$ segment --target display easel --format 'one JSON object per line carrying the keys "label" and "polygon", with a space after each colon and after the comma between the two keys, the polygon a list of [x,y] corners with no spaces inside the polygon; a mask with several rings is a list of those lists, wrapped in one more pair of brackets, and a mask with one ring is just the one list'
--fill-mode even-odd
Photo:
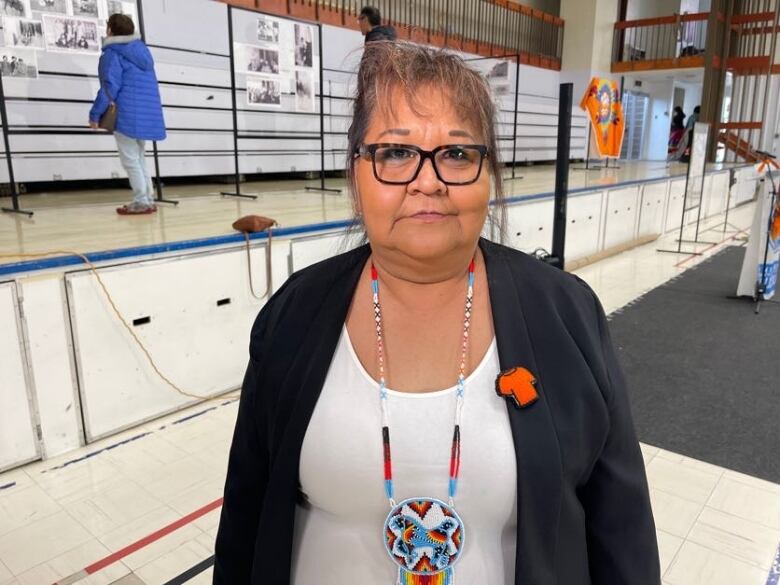
{"label": "display easel", "polygon": [[732,195],[732,189],[737,182],[735,176],[737,171],[733,168],[729,170],[729,187],[727,193],[727,198],[724,221],[713,226],[703,231],[716,231],[722,227],[722,233],[725,237],[725,233],[737,233],[743,230],[729,222],[729,218]]}
{"label": "display easel", "polygon": [[[157,141],[152,141],[152,147],[155,172],[154,184],[156,196],[154,200],[156,203],[176,205],[180,203],[178,200],[166,199],[163,195],[163,184],[160,173],[159,155]],[[138,22],[139,32],[142,40],[146,43],[143,9],[143,2],[138,0],[137,4]]]}
{"label": "display easel", "polygon": [[[767,172],[769,179],[771,188],[770,203],[763,255],[763,261],[759,276],[756,284],[754,313],[759,315],[761,304],[766,300],[765,295],[767,291],[769,276],[767,268],[774,216],[776,208],[778,195],[777,186],[773,177],[773,171],[771,165]],[[756,151],[764,160],[766,165],[769,161],[776,162],[776,157],[772,154],[762,151]]]}
{"label": "display easel", "polygon": [[[661,252],[691,255],[702,255],[702,253],[695,250],[682,250],[683,243],[696,244],[706,244],[713,245],[717,243],[699,240],[701,219],[704,180],[706,163],[706,148],[710,127],[708,123],[697,122],[694,127],[694,138],[691,145],[691,153],[687,171],[680,225],[680,229],[676,249],[657,249]],[[682,238],[686,224],[686,217],[688,213],[697,209],[697,217],[695,227],[695,236],[693,240]],[[698,189],[697,202],[689,207],[689,195],[692,189]]]}
{"label": "display easel", "polygon": [[503,180],[522,180],[524,176],[516,176],[516,171],[517,161],[516,157],[517,137],[517,126],[519,102],[519,89],[520,67],[520,55],[516,53],[512,54],[505,54],[486,57],[477,57],[465,60],[468,62],[489,60],[490,59],[513,59],[515,63],[515,89],[513,114],[512,155],[512,165],[511,177]]}
{"label": "display easel", "polygon": [[35,214],[31,211],[21,209],[19,202],[19,198],[18,187],[15,180],[12,156],[10,148],[8,121],[5,98],[3,77],[0,73],[0,115],[2,119],[2,129],[7,167],[8,169],[9,187],[11,194],[12,206],[8,208],[3,206],[2,212],[19,214],[31,217]]}
{"label": "display easel", "polygon": [[586,152],[585,163],[584,167],[571,167],[572,170],[580,170],[585,171],[596,170],[600,170],[603,168],[600,166],[590,166],[591,138],[592,140],[592,125],[589,119],[587,125],[588,130],[587,137]]}
{"label": "display easel", "polygon": [[259,197],[257,193],[241,193],[241,179],[239,167],[239,159],[237,101],[236,93],[237,89],[235,67],[234,33],[233,28],[233,5],[227,5],[228,34],[229,56],[231,87],[232,130],[234,147],[233,151],[234,159],[234,191],[221,191],[220,195],[224,197],[235,197],[255,200]]}
{"label": "display easel", "polygon": [[341,194],[343,190],[336,188],[327,188],[325,185],[325,143],[324,120],[324,67],[322,33],[322,24],[318,24],[319,71],[319,119],[320,141],[320,159],[321,164],[320,173],[320,187],[314,187],[307,186],[304,190],[311,191],[316,191]]}

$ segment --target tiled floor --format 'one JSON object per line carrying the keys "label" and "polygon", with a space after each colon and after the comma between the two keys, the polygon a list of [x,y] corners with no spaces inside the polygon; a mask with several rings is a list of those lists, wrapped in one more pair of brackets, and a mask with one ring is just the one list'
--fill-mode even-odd
{"label": "tiled floor", "polygon": [[[72,574],[220,498],[237,402],[228,397],[207,406],[202,405],[94,444],[88,448],[0,475],[0,585],[47,585]],[[765,585],[780,542],[780,486],[643,444],[656,522],[665,585]],[[218,507],[77,583],[136,585],[161,585],[211,555],[219,516]],[[578,270],[579,274],[597,290],[608,312],[614,311],[695,264],[701,259],[656,252],[661,242],[655,242]],[[67,462],[146,431],[152,433],[84,460],[57,468]],[[750,224],[752,205],[734,211],[731,221],[742,229]],[[210,568],[187,582],[194,584],[210,584]],[[200,416],[173,425],[171,421],[211,408]],[[708,232],[709,239],[721,239],[721,232]],[[674,236],[666,236],[667,246]]]}

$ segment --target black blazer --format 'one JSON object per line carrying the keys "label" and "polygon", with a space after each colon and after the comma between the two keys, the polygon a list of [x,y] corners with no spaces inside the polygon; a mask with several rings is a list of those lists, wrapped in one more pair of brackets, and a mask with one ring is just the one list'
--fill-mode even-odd
{"label": "black blazer", "polygon": [[[524,410],[507,403],[517,459],[517,535],[515,584],[522,585],[660,585],[660,572],[657,545],[643,461],[632,422],[625,383],[610,340],[604,313],[596,296],[583,281],[511,249],[481,239],[480,246],[484,254],[501,369],[524,366],[537,376],[540,399]],[[324,382],[362,269],[371,253],[367,245],[295,273],[262,309],[252,329],[249,364],[244,381],[229,464],[216,549],[214,583],[220,585],[289,585],[295,509],[299,485],[299,458],[304,437]]]}

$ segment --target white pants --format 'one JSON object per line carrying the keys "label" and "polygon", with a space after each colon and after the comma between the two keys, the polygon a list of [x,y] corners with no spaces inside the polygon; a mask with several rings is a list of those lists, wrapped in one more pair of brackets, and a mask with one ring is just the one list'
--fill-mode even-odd
{"label": "white pants", "polygon": [[142,205],[149,206],[153,205],[153,188],[151,178],[145,162],[145,141],[134,139],[115,131],[114,134],[117,144],[121,163],[128,176],[133,194],[133,202]]}

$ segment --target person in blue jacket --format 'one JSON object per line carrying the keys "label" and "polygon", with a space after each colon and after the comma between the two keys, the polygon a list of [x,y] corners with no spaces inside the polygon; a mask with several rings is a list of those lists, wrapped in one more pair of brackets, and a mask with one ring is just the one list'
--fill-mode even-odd
{"label": "person in blue jacket", "polygon": [[132,215],[154,213],[157,209],[153,201],[153,186],[145,159],[145,140],[157,141],[165,139],[166,133],[157,78],[155,73],[153,57],[145,44],[135,33],[135,27],[131,18],[121,14],[114,14],[108,19],[107,34],[99,64],[100,89],[89,113],[89,126],[96,130],[100,120],[112,103],[116,104],[117,112],[114,132],[122,165],[128,175],[134,198],[131,203],[117,208],[119,215]]}

